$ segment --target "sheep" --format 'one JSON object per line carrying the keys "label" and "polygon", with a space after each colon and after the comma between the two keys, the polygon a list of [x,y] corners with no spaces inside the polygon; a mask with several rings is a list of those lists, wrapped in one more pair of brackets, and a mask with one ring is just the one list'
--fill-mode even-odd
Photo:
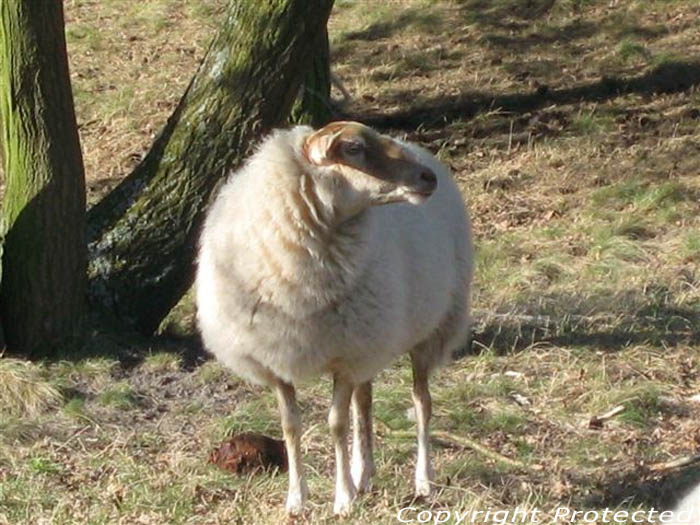
{"label": "sheep", "polygon": [[[209,208],[201,235],[197,275],[198,322],[205,347],[240,377],[275,389],[288,456],[289,482],[286,509],[289,514],[301,513],[308,492],[302,468],[300,446],[301,426],[294,385],[322,374],[332,374],[333,390],[328,420],[336,455],[334,514],[346,515],[357,492],[367,491],[374,471],[371,410],[373,377],[405,352],[410,354],[413,371],[413,399],[416,413],[418,450],[415,477],[416,495],[429,496],[433,474],[429,452],[429,421],[432,409],[427,377],[467,339],[472,269],[471,225],[463,200],[447,168],[421,147],[384,136],[357,122],[334,122],[316,131],[304,125],[273,132],[241,169],[227,180]],[[352,461],[348,459],[347,439],[350,402],[353,416]]]}
{"label": "sheep", "polygon": [[672,521],[667,521],[665,522],[674,525],[686,524],[687,525],[694,525],[700,523],[700,485],[696,485],[679,501],[673,511],[673,516]]}

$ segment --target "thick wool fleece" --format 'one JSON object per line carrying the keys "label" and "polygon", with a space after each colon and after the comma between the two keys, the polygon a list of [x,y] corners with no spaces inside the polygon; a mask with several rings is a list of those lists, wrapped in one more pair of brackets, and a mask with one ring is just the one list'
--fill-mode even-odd
{"label": "thick wool fleece", "polygon": [[460,193],[447,169],[426,151],[410,144],[399,143],[437,175],[438,187],[424,204],[397,203],[353,209],[349,217],[343,203],[358,201],[352,187],[332,168],[310,165],[301,151],[305,139],[313,130],[302,126],[275,132],[261,144],[256,154],[225,183],[212,206],[203,229],[197,279],[198,320],[206,347],[237,374],[257,383],[272,384],[274,376],[292,384],[325,373],[340,374],[355,384],[368,380],[402,354],[412,350],[431,368],[443,363],[467,337],[472,263],[471,228]]}

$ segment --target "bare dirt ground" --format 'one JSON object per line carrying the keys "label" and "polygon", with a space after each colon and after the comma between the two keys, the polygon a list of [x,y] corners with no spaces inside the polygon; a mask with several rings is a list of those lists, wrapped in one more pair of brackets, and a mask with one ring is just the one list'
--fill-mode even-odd
{"label": "bare dirt ground", "polygon": [[[670,463],[700,453],[700,31],[700,6],[693,0],[544,0],[516,1],[338,0],[330,25],[334,70],[353,98],[338,110],[338,118],[352,118],[421,143],[452,167],[473,215],[477,253],[474,338],[464,355],[434,378],[436,495],[423,502],[412,500],[413,429],[410,413],[410,369],[403,360],[379,376],[376,391],[378,473],[372,491],[359,499],[349,523],[395,523],[402,507],[436,511],[537,510],[540,523],[553,522],[558,507],[601,512],[665,509],[700,476],[697,465]],[[287,477],[268,473],[237,477],[208,464],[209,452],[229,434],[246,430],[280,436],[274,395],[241,382],[204,356],[193,333],[191,304],[185,301],[168,321],[163,338],[147,341],[116,331],[96,331],[75,358],[37,363],[3,360],[5,387],[0,386],[0,523],[276,523],[282,520]],[[72,76],[91,201],[95,202],[137,164],[179,99],[225,9],[224,0],[65,1]],[[298,522],[332,523],[332,449],[325,421],[331,385],[326,379],[300,389],[305,431],[302,441],[312,495],[307,514]],[[464,438],[516,462],[508,463],[464,443]],[[621,405],[612,418],[595,419]]]}

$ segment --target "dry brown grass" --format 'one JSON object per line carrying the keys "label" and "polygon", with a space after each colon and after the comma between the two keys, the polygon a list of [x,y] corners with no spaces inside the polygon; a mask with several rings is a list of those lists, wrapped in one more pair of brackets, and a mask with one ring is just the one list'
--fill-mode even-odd
{"label": "dry brown grass", "polygon": [[200,0],[193,2],[182,0],[162,0],[132,3],[115,0],[69,0],[65,2],[67,36],[71,67],[71,75],[89,192],[88,197],[92,202],[114,185],[137,164],[180,99],[188,82],[195,72],[226,5],[225,0]]}
{"label": "dry brown grass", "polygon": [[29,362],[12,358],[0,356],[0,414],[6,416],[33,417],[50,407],[58,405],[62,400],[61,392],[46,379],[40,369]]}
{"label": "dry brown grass", "polygon": [[[435,442],[436,494],[427,501],[412,501],[411,484],[415,444],[404,436],[415,428],[410,418],[410,367],[403,361],[380,375],[376,389],[378,475],[372,492],[360,498],[348,523],[397,523],[396,511],[407,505],[436,510],[539,509],[541,522],[550,521],[558,505],[581,509],[665,509],[700,473],[695,465],[661,472],[649,466],[697,452],[700,438],[700,324],[700,90],[700,35],[695,28],[700,9],[694,0],[609,2],[600,0],[533,1],[338,0],[331,26],[335,70],[354,98],[343,110],[350,116],[422,143],[451,165],[473,213],[477,247],[474,351],[435,376],[435,430],[465,437],[527,466],[519,470],[450,440]],[[157,342],[138,349],[124,336],[109,345],[143,357],[140,363],[101,358],[37,365],[30,372],[62,393],[66,402],[54,401],[27,417],[7,416],[0,421],[0,523],[276,523],[284,520],[285,476],[233,477],[206,464],[211,449],[233,431],[280,433],[274,395],[235,380],[217,363],[200,364],[179,342]],[[129,172],[173,108],[203,52],[225,0],[146,2],[74,0],[66,2],[72,73],[88,175],[94,198]],[[325,422],[330,384],[326,380],[300,389],[305,431],[302,441],[312,494],[308,512],[298,523],[332,523],[332,449]],[[625,410],[599,427],[590,427],[590,419],[622,404]],[[190,310],[170,320],[173,334],[189,330]],[[87,352],[98,355],[108,352],[97,342]]]}

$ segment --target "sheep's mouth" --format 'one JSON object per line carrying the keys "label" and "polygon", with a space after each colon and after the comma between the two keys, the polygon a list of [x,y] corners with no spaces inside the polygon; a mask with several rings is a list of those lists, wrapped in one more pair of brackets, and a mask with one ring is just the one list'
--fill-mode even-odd
{"label": "sheep's mouth", "polygon": [[418,204],[427,200],[436,190],[438,186],[437,176],[430,170],[420,165],[418,165],[420,169],[416,177],[412,177],[413,179],[410,184],[405,184],[403,188],[404,197],[411,203]]}
{"label": "sheep's mouth", "polygon": [[435,191],[429,190],[409,190],[405,192],[408,195],[418,196],[422,196],[426,198],[430,197],[434,192]]}
{"label": "sheep's mouth", "polygon": [[411,189],[407,189],[403,191],[403,197],[409,202],[413,204],[420,204],[428,200],[428,199],[434,192],[434,190],[423,190]]}

